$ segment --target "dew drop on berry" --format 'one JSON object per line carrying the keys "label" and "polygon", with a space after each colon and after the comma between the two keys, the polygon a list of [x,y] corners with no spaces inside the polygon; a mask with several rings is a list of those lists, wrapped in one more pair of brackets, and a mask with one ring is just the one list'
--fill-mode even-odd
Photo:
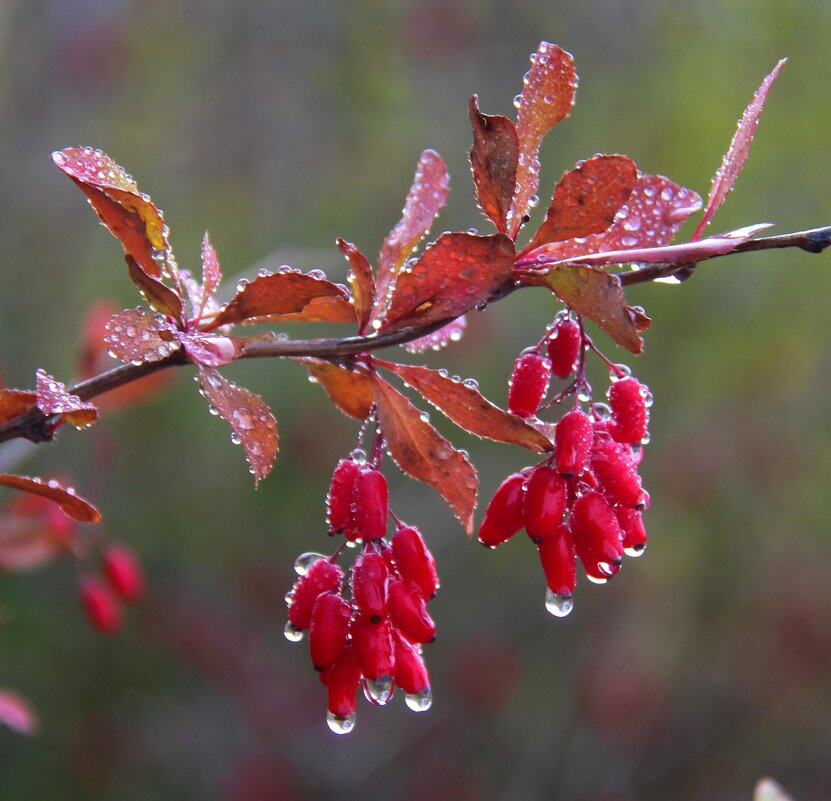
{"label": "dew drop on berry", "polygon": [[415,712],[423,712],[429,710],[432,704],[432,691],[428,689],[420,693],[411,693],[405,695],[405,702],[408,708]]}
{"label": "dew drop on berry", "polygon": [[639,543],[635,545],[624,549],[625,554],[630,557],[637,558],[643,555],[646,549],[646,543]]}
{"label": "dew drop on berry", "polygon": [[299,555],[295,561],[294,566],[295,572],[300,576],[305,576],[312,564],[313,564],[320,559],[325,558],[323,554],[312,552],[306,552]]}
{"label": "dew drop on berry", "polygon": [[608,580],[607,578],[599,578],[601,577],[591,575],[587,573],[587,579],[591,582],[599,585],[606,584]]}
{"label": "dew drop on berry", "polygon": [[303,631],[297,628],[289,622],[284,626],[284,635],[288,641],[293,643],[300,642],[303,638]]}
{"label": "dew drop on berry", "polygon": [[393,681],[391,677],[374,680],[366,679],[364,683],[364,691],[365,695],[370,702],[379,705],[385,705],[391,700],[393,693]]}
{"label": "dew drop on berry", "polygon": [[339,716],[331,712],[327,712],[327,724],[329,728],[333,733],[341,735],[349,734],[355,727],[356,714],[352,713],[346,716]]}
{"label": "dew drop on berry", "polygon": [[563,596],[553,593],[550,588],[546,588],[545,605],[547,611],[554,616],[562,618],[568,616],[573,609],[574,604],[572,596]]}

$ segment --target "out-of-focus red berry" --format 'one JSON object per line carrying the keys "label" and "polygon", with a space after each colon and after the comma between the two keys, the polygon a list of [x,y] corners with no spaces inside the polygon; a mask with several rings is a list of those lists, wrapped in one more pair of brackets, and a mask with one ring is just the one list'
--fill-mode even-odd
{"label": "out-of-focus red berry", "polygon": [[551,365],[548,359],[543,357],[536,353],[524,353],[516,360],[509,383],[508,410],[521,417],[529,417],[535,414],[548,388],[551,370]]}
{"label": "out-of-focus red berry", "polygon": [[126,603],[132,603],[137,601],[143,596],[145,588],[145,578],[141,563],[134,551],[124,544],[113,544],[108,546],[103,556],[103,567],[104,573],[110,585],[116,594]]}
{"label": "out-of-focus red berry", "polygon": [[108,636],[116,633],[121,629],[123,618],[122,608],[117,598],[106,583],[97,577],[89,577],[82,578],[79,589],[80,600],[83,612],[93,627],[100,633]]}
{"label": "out-of-focus red berry", "polygon": [[524,493],[523,486],[527,478],[520,473],[515,473],[508,476],[498,487],[485,512],[484,518],[479,531],[479,541],[484,545],[493,548],[508,540],[524,526]]}

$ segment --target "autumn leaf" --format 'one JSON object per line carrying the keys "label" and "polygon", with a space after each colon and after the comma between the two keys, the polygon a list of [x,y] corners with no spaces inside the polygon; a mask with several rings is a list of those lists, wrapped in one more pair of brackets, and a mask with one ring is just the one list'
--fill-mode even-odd
{"label": "autumn leaf", "polygon": [[696,239],[700,236],[730,192],[747,159],[749,152],[768,93],[787,59],[781,59],[770,73],[765,78],[738,122],[737,129],[720,167],[713,178],[706,208],[692,239]]}
{"label": "autumn leaf", "polygon": [[359,325],[359,335],[364,333],[370,320],[376,294],[375,282],[371,267],[366,257],[352,244],[341,238],[337,238],[337,245],[349,263],[350,269],[348,277],[351,286],[355,309]]}
{"label": "autumn leaf", "polygon": [[206,330],[228,324],[279,321],[356,322],[355,309],[349,302],[347,293],[344,289],[326,279],[290,270],[262,274],[250,281],[241,281],[234,298],[222,308]]}
{"label": "autumn leaf", "polygon": [[35,408],[37,400],[37,396],[35,392],[29,390],[7,389],[0,389],[0,424],[28,412]]}
{"label": "autumn leaf", "polygon": [[457,342],[462,339],[466,326],[466,315],[461,315],[442,327],[424,336],[407,342],[404,347],[409,353],[421,353],[429,350],[438,351],[453,342]]}
{"label": "autumn leaf", "polygon": [[271,472],[279,444],[276,421],[269,408],[260,396],[227,380],[214,370],[200,367],[198,379],[200,390],[213,410],[230,425],[233,432],[232,440],[242,445],[256,484]]}
{"label": "autumn leaf", "polygon": [[36,734],[41,726],[36,712],[26,699],[18,693],[8,689],[0,688],[0,722],[21,734],[32,735]]}
{"label": "autumn leaf", "polygon": [[466,233],[446,233],[429,246],[419,260],[399,276],[391,302],[380,330],[389,331],[412,325],[422,325],[435,321],[457,317],[481,303],[487,302],[495,290],[507,281],[512,272],[514,256],[513,244],[507,236],[500,234],[484,237]]}
{"label": "autumn leaf", "polygon": [[295,360],[308,368],[310,379],[321,385],[334,404],[345,414],[359,420],[365,420],[369,415],[374,401],[372,380],[366,369],[356,366],[350,369],[344,368],[326,360],[311,358],[299,358]]}
{"label": "autumn leaf", "polygon": [[65,488],[56,480],[45,481],[36,477],[29,477],[7,474],[0,474],[0,485],[5,486],[44,497],[58,504],[64,513],[71,518],[80,522],[99,522],[101,518],[100,512],[90,503],[76,494],[74,488]]}
{"label": "autumn leaf", "polygon": [[181,346],[177,338],[178,330],[166,321],[157,317],[144,309],[137,308],[120,312],[112,316],[105,326],[104,343],[113,357],[134,364],[158,361],[168,357]]}
{"label": "autumn leaf", "polygon": [[210,241],[207,230],[204,235],[201,247],[202,275],[201,296],[198,307],[194,309],[194,313],[197,318],[201,316],[204,311],[209,299],[214,295],[222,280],[222,274],[215,249]]}
{"label": "autumn leaf", "polygon": [[178,338],[191,361],[204,367],[215,368],[227,365],[238,359],[243,352],[245,340],[235,337],[213,334],[205,334],[197,332],[178,332]]}
{"label": "autumn leaf", "polygon": [[403,395],[385,381],[375,376],[375,397],[381,428],[391,456],[403,472],[434,487],[449,505],[469,536],[473,533],[473,514],[476,504],[478,481],[476,471],[465,455],[456,449],[422,418],[421,412]]}
{"label": "autumn leaf", "polygon": [[495,225],[498,232],[507,234],[507,216],[515,190],[519,145],[515,126],[509,118],[498,115],[491,116],[482,114],[479,109],[477,96],[473,95],[469,102],[469,114],[473,130],[473,145],[469,155],[478,205]]}
{"label": "autumn leaf", "polygon": [[159,280],[147,274],[129,254],[125,258],[128,268],[129,276],[149,305],[156,312],[168,315],[179,320],[183,320],[183,305],[181,297]]}
{"label": "autumn leaf", "polygon": [[381,360],[375,362],[396,374],[451,420],[466,431],[480,437],[521,446],[538,453],[550,452],[552,445],[548,438],[525,420],[498,408],[481,395],[476,386],[461,381],[448,378],[446,373],[424,367],[398,364]]}
{"label": "autumn leaf", "polygon": [[587,236],[605,231],[611,226],[619,209],[626,203],[638,181],[639,177],[636,165],[625,156],[613,155],[600,155],[579,163],[577,167],[563,175],[556,187],[544,221],[523,253],[546,243]]}
{"label": "autumn leaf", "polygon": [[65,385],[41,369],[36,371],[36,389],[37,407],[45,415],[61,415],[64,421],[78,428],[85,428],[91,425],[98,417],[98,411],[94,404],[83,401],[77,396],[68,392]]}

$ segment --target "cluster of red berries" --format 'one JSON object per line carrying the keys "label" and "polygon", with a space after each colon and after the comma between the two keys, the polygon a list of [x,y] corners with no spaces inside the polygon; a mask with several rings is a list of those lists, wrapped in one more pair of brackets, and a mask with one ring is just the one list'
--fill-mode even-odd
{"label": "cluster of red berries", "polygon": [[128,604],[136,603],[143,596],[145,588],[145,579],[140,560],[128,546],[122,543],[113,543],[105,548],[101,558],[101,575],[83,575],[79,582],[79,597],[82,609],[90,624],[102,635],[113,635],[121,629],[123,622],[123,603]]}
{"label": "cluster of red berries", "polygon": [[535,416],[546,396],[552,372],[563,379],[577,372],[571,384],[549,402],[559,402],[574,394],[574,407],[555,424],[553,453],[537,465],[506,477],[487,506],[478,540],[491,549],[502,544],[523,528],[536,545],[547,582],[546,607],[554,616],[566,616],[572,609],[577,576],[576,563],[578,557],[589,580],[602,584],[618,573],[624,555],[639,556],[644,552],[647,536],[641,516],[649,501],[637,471],[646,442],[651,397],[647,389],[620,366],[611,364],[608,404],[593,403],[584,372],[585,352],[594,347],[578,323],[565,314],[552,326],[543,342],[518,357],[509,383],[509,411],[527,418]]}
{"label": "cluster of red berries", "polygon": [[[432,703],[429,676],[422,657],[422,645],[435,639],[435,625],[427,610],[427,601],[434,596],[439,586],[434,560],[419,531],[396,520],[397,528],[390,538],[386,539],[389,512],[387,484],[382,473],[356,457],[340,461],[334,472],[327,500],[330,535],[344,535],[345,543],[331,556],[314,553],[301,554],[294,566],[300,577],[286,597],[289,613],[284,635],[291,641],[299,641],[308,629],[311,661],[328,693],[327,722],[333,732],[346,735],[355,727],[356,693],[362,684],[368,701],[382,706],[390,701],[397,686],[405,693],[406,706],[415,711],[426,711]],[[360,554],[346,572],[336,563],[346,548],[361,545]]]}

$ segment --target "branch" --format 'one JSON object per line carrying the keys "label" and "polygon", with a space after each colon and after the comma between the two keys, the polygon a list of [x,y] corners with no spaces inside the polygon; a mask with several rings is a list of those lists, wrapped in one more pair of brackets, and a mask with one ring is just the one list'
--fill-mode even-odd
{"label": "branch", "polygon": [[[427,335],[449,323],[454,317],[424,325],[405,328],[388,334],[297,340],[251,341],[246,343],[240,358],[279,358],[305,356],[337,361],[372,351],[404,344]],[[104,393],[164,369],[192,364],[181,349],[164,360],[138,365],[121,365],[77,384],[68,390],[83,400],[90,400]],[[831,225],[820,228],[750,240],[739,245],[730,252],[709,257],[713,258],[760,250],[796,247],[811,253],[820,253],[831,245]],[[37,409],[0,424],[0,443],[19,438],[40,442],[52,440],[54,433],[53,426],[58,418],[45,415]],[[618,274],[622,285],[631,285],[647,282],[672,275],[693,265],[682,262],[665,264],[653,264],[641,269]],[[493,293],[490,302],[502,299],[520,287],[510,280]]]}

